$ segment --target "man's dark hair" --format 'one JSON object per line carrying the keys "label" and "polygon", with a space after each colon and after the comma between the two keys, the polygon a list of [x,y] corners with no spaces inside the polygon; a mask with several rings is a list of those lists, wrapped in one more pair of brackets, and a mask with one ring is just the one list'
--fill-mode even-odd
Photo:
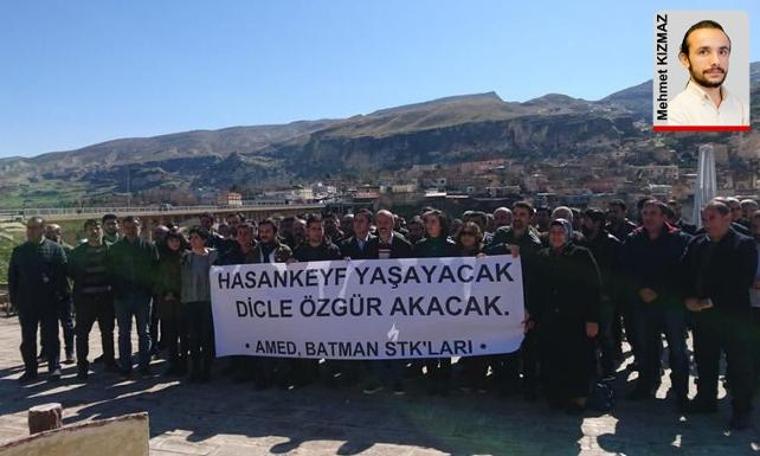
{"label": "man's dark hair", "polygon": [[651,198],[643,201],[641,205],[641,209],[647,206],[654,206],[658,208],[660,212],[663,216],[667,216],[671,208],[669,207],[663,202],[657,199],[651,199]]}
{"label": "man's dark hair", "polygon": [[616,199],[609,202],[608,205],[611,208],[617,207],[624,211],[628,210],[627,209],[627,206],[625,202],[620,199]]}
{"label": "man's dark hair", "polygon": [[32,216],[27,219],[26,225],[27,224],[28,225],[32,223],[36,223],[42,226],[46,226],[46,222],[44,218],[40,216]]}
{"label": "man's dark hair", "polygon": [[359,216],[362,216],[366,218],[368,224],[372,224],[373,220],[373,215],[371,211],[365,208],[362,208],[357,211],[354,215],[354,219]]}
{"label": "man's dark hair", "polygon": [[306,223],[307,227],[311,225],[313,223],[317,223],[321,224],[323,223],[323,219],[321,215],[319,214],[311,214],[306,218]]}
{"label": "man's dark hair", "polygon": [[701,29],[716,29],[721,31],[725,34],[729,41],[729,45],[730,47],[731,40],[723,28],[720,24],[714,21],[710,20],[703,20],[696,23],[689,28],[686,32],[683,38],[680,49],[680,53],[684,54],[687,56],[689,55],[688,40],[689,35],[694,31]]}
{"label": "man's dark hair", "polygon": [[267,219],[262,220],[258,225],[260,229],[263,225],[270,225],[272,228],[274,234],[276,235],[278,231],[278,226],[274,219],[270,218],[265,218]]}
{"label": "man's dark hair", "polygon": [[718,212],[721,216],[725,216],[731,213],[730,207],[726,204],[720,201],[713,200],[708,203],[704,206],[704,210],[714,210]]}
{"label": "man's dark hair", "polygon": [[102,226],[101,221],[100,221],[96,219],[87,219],[84,223],[84,229],[86,230],[90,228],[92,226]]}
{"label": "man's dark hair", "polygon": [[415,224],[424,225],[424,221],[422,219],[419,215],[414,215],[411,220],[407,222],[407,227],[412,224]]}
{"label": "man's dark hair", "polygon": [[205,241],[209,239],[210,235],[209,231],[199,225],[194,225],[196,226],[191,227],[188,233],[188,238],[192,236],[194,234],[198,236]]}
{"label": "man's dark hair", "polygon": [[526,201],[519,201],[513,204],[513,210],[517,208],[522,208],[527,210],[531,216],[534,215],[535,211],[533,206],[530,202]]}
{"label": "man's dark hair", "polygon": [[109,213],[102,216],[101,222],[104,224],[109,221],[112,220],[117,220],[118,222],[118,217],[117,215],[112,213]]}
{"label": "man's dark hair", "polygon": [[212,222],[215,221],[215,216],[212,214],[208,212],[204,212],[206,213],[201,214],[199,218],[200,219],[205,219],[203,218],[210,219]]}
{"label": "man's dark hair", "polygon": [[123,222],[126,223],[131,223],[140,224],[140,220],[139,217],[130,215],[131,216],[128,216],[124,217]]}
{"label": "man's dark hair", "polygon": [[253,234],[255,229],[254,225],[248,222],[243,222],[239,224],[238,224],[233,231],[236,237],[238,232],[242,229],[250,231],[251,234]]}
{"label": "man's dark hair", "polygon": [[601,222],[602,226],[606,221],[606,213],[601,210],[594,207],[590,207],[583,211],[583,216],[595,222]]}
{"label": "man's dark hair", "polygon": [[424,221],[424,219],[431,216],[438,218],[441,229],[441,236],[445,238],[448,234],[450,230],[450,221],[448,215],[444,212],[438,209],[434,209],[424,213],[422,217]]}

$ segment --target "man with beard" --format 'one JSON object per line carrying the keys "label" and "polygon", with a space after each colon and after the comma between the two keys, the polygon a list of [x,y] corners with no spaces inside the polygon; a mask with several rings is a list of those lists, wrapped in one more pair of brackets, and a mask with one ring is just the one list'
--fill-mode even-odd
{"label": "man with beard", "polygon": [[118,217],[114,214],[108,214],[104,215],[101,220],[104,234],[103,239],[107,247],[109,247],[119,240],[120,237],[119,232],[119,226]]}
{"label": "man with beard", "polygon": [[200,225],[210,233],[210,237],[207,241],[207,247],[212,248],[219,250],[221,245],[223,242],[223,238],[219,234],[214,228],[215,222],[215,216],[208,212],[203,214],[199,217]]}
{"label": "man with beard", "polygon": [[[349,239],[354,234],[353,230],[353,226],[354,214],[349,214],[344,215],[341,219],[340,228],[343,234],[341,241]],[[334,241],[337,243],[339,241]]]}
{"label": "man with beard", "polygon": [[[512,225],[498,228],[494,234],[491,244],[486,247],[485,253],[489,255],[510,254],[515,255],[519,252],[522,259],[522,264],[525,295],[525,306],[528,313],[532,310],[530,298],[527,292],[531,287],[530,283],[532,274],[528,272],[531,267],[535,255],[542,247],[541,241],[538,235],[531,227],[531,222],[535,212],[533,207],[529,202],[521,201],[514,204],[512,211],[513,215]],[[509,394],[518,389],[520,379],[519,374],[519,366],[522,359],[524,396],[531,401],[536,397],[537,364],[537,340],[533,331],[528,331],[519,352],[495,357],[492,363],[493,372],[501,394]]]}
{"label": "man with beard", "polygon": [[716,126],[721,125],[740,126],[749,125],[749,116],[747,103],[726,90],[723,84],[728,73],[731,50],[731,41],[721,25],[712,20],[703,20],[691,26],[684,35],[679,55],[680,62],[689,72],[690,78],[685,90],[680,93],[668,104],[668,125]]}
{"label": "man with beard", "polygon": [[756,211],[760,210],[760,204],[756,201],[752,199],[743,199],[740,204],[742,212],[742,216],[739,223],[751,230],[752,228],[752,222],[754,215]]}
{"label": "man with beard", "polygon": [[613,200],[608,203],[608,222],[606,226],[606,230],[622,242],[625,242],[626,237],[633,231],[636,229],[636,225],[627,218],[627,206],[624,200]]}
{"label": "man with beard", "polygon": [[298,217],[294,219],[292,227],[292,244],[288,244],[293,251],[299,246],[306,240],[306,233],[307,227],[305,218]]}
{"label": "man with beard", "polygon": [[[259,241],[253,249],[254,263],[286,263],[292,258],[292,251],[288,246],[280,241],[277,235],[277,225],[273,219],[266,219],[259,223],[258,231]],[[287,371],[290,364],[289,360],[280,358],[256,357],[253,361],[253,379],[257,389],[266,389],[275,381],[282,386],[287,386]]]}

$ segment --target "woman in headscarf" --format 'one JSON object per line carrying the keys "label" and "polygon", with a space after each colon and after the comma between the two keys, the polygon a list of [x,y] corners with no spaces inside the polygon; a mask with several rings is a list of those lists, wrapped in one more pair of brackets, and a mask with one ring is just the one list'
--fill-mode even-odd
{"label": "woman in headscarf", "polygon": [[531,319],[538,334],[542,385],[549,405],[555,408],[563,408],[572,413],[581,413],[584,409],[595,367],[594,350],[594,339],[599,332],[600,282],[598,267],[590,251],[573,243],[573,225],[565,219],[557,219],[550,223],[548,239],[549,247],[540,250],[536,258],[535,279],[532,294],[535,303]]}

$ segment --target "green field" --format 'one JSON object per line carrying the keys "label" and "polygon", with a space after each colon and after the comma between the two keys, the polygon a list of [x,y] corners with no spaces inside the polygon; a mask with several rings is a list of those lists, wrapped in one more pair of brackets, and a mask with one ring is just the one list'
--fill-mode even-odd
{"label": "green field", "polygon": [[81,198],[92,196],[92,192],[89,192],[86,184],[79,182],[71,182],[55,180],[47,180],[28,184],[20,184],[10,191],[5,191],[0,194],[0,208],[20,208],[25,206],[46,207],[64,207],[78,204]]}
{"label": "green field", "polygon": [[12,250],[15,246],[24,241],[25,237],[25,231],[22,224],[15,223],[4,223],[0,225],[0,283],[7,283],[7,278],[8,264]]}

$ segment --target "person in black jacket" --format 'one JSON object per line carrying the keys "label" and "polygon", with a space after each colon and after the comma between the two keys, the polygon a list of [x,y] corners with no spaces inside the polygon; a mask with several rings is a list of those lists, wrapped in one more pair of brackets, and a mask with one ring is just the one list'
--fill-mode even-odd
{"label": "person in black jacket", "polygon": [[[524,299],[526,311],[530,314],[532,310],[532,301],[529,292],[533,278],[531,270],[532,262],[535,255],[543,246],[538,232],[531,224],[536,213],[531,203],[524,201],[518,201],[513,206],[512,214],[513,218],[512,225],[498,228],[495,232],[490,245],[486,246],[485,253],[489,255],[500,255],[511,254],[515,257],[519,254],[522,258],[522,267],[524,286]],[[537,343],[534,331],[528,330],[518,352],[495,356],[491,361],[495,380],[499,393],[506,396],[522,389],[524,397],[529,400],[534,400],[537,396]],[[520,374],[522,370],[524,383],[520,384]]]}
{"label": "person in black jacket", "polygon": [[369,232],[372,222],[373,217],[371,212],[366,209],[361,209],[352,217],[352,236],[340,243],[341,257],[348,259],[362,259],[377,258],[377,253],[376,249],[377,243],[373,241],[377,238]]}
{"label": "person in black jacket", "polygon": [[377,223],[377,236],[370,243],[369,249],[373,254],[373,258],[380,259],[409,258],[413,256],[413,245],[400,233],[394,230],[394,214],[387,210],[380,210],[375,215],[375,219]]}
{"label": "person in black jacket", "polygon": [[542,383],[547,400],[551,406],[564,408],[575,413],[584,409],[594,371],[594,349],[593,340],[599,333],[600,285],[599,272],[591,251],[572,243],[572,225],[564,219],[558,219],[551,222],[549,232],[549,247],[543,249],[537,254],[533,271],[536,275],[532,292],[533,308],[530,318],[538,335]]}
{"label": "person in black jacket", "polygon": [[9,298],[12,305],[18,310],[22,336],[22,342],[20,347],[25,369],[24,373],[19,379],[20,383],[37,379],[37,328],[41,327],[42,337],[46,351],[50,380],[59,380],[61,375],[59,360],[60,344],[58,337],[58,323],[59,309],[63,300],[68,298],[68,285],[66,277],[67,259],[62,246],[43,237],[45,222],[41,217],[31,217],[26,224],[27,241],[13,249],[9,265],[8,274]]}
{"label": "person in black jacket", "polygon": [[[75,362],[74,353],[74,311],[72,298],[69,292],[67,298],[63,300],[59,309],[59,319],[63,336],[65,360],[61,364],[72,364]],[[45,237],[50,240],[57,243],[62,246],[68,259],[73,249],[73,247],[65,242],[63,236],[63,231],[60,225],[52,223],[48,223],[45,228]],[[45,352],[44,341],[41,344],[41,354]]]}
{"label": "person in black jacket", "polygon": [[609,203],[608,218],[608,222],[606,226],[607,231],[613,235],[618,239],[622,241],[632,232],[636,229],[636,224],[630,221],[627,217],[627,206],[625,202],[621,200],[614,200]]}
{"label": "person in black jacket", "polygon": [[590,250],[596,261],[600,272],[601,284],[601,304],[599,344],[601,349],[601,362],[603,373],[606,377],[614,374],[616,362],[622,360],[622,346],[621,315],[618,307],[617,276],[621,246],[620,241],[604,229],[606,214],[599,209],[589,208],[583,213],[583,228],[584,241],[582,245]]}
{"label": "person in black jacket", "polygon": [[[273,219],[266,219],[259,223],[259,241],[254,248],[254,263],[286,263],[290,261],[293,255],[290,247],[280,241],[277,235],[278,229],[277,225]],[[290,369],[293,364],[291,359],[282,358],[254,357],[251,367],[253,374],[253,379],[257,389],[261,390],[269,387],[275,382],[282,387],[287,387],[289,383]]]}
{"label": "person in black jacket", "polygon": [[100,329],[103,354],[102,358],[106,371],[116,372],[113,332],[115,325],[115,317],[112,292],[107,267],[108,246],[104,243],[101,222],[95,218],[85,221],[84,228],[88,241],[78,246],[72,251],[68,265],[69,276],[73,281],[73,299],[76,312],[76,323],[75,327],[78,368],[78,379],[83,381],[88,378],[89,368],[88,356],[89,352],[89,334],[96,320]]}
{"label": "person in black jacket", "polygon": [[636,387],[627,398],[633,400],[652,399],[660,382],[661,368],[660,356],[662,348],[661,333],[665,334],[669,348],[672,389],[677,408],[681,411],[686,407],[688,388],[688,356],[686,350],[686,313],[680,298],[681,265],[680,260],[690,239],[688,235],[666,224],[665,219],[667,208],[664,203],[656,200],[648,200],[642,204],[642,216],[643,226],[630,234],[624,243],[621,255],[621,267],[623,284],[627,298],[630,302],[636,329],[634,334],[637,339],[634,354],[640,370]]}
{"label": "person in black jacket", "polygon": [[[423,213],[426,235],[414,247],[414,256],[422,258],[453,257],[459,256],[455,242],[448,237],[450,230],[448,218],[444,212],[435,209]],[[425,359],[426,375],[428,379],[428,393],[433,394],[448,395],[451,381],[451,358]]]}
{"label": "person in black jacket", "polygon": [[[410,242],[402,235],[395,230],[395,219],[394,214],[387,210],[380,210],[375,214],[378,236],[369,240],[365,255],[366,259],[399,259],[412,257],[413,248]],[[404,394],[403,371],[406,362],[402,360],[380,360],[368,362],[372,375],[363,389],[364,394],[373,394],[386,387],[392,388],[394,394],[399,395]],[[357,236],[364,228],[364,224],[360,221],[363,217],[361,210],[354,218],[354,229]]]}
{"label": "person in black jacket", "polygon": [[316,213],[308,217],[307,224],[306,240],[294,250],[294,258],[298,261],[302,262],[315,261],[334,260],[341,259],[341,254],[340,250],[325,234],[325,229],[322,217]]}
{"label": "person in black jacket", "polygon": [[733,413],[730,424],[733,429],[746,429],[749,425],[753,388],[752,381],[753,369],[750,331],[751,311],[749,290],[753,283],[758,261],[758,256],[754,240],[738,233],[731,227],[731,210],[723,202],[714,201],[707,204],[701,213],[706,235],[695,238],[689,245],[683,260],[685,271],[685,305],[695,316],[694,345],[699,378],[697,397],[688,405],[691,413],[707,413],[716,411],[717,387],[721,351],[726,352],[727,368],[727,377],[730,383]]}
{"label": "person in black jacket", "polygon": [[165,246],[161,251],[157,269],[158,279],[156,285],[156,296],[159,302],[157,306],[162,328],[164,344],[167,351],[167,362],[168,366],[164,374],[168,376],[183,376],[187,370],[187,359],[189,348],[187,338],[187,326],[184,320],[184,314],[181,301],[181,261],[186,241],[180,232],[169,232],[165,239]]}
{"label": "person in black jacket", "polygon": [[[230,240],[234,243],[225,251],[220,253],[217,262],[220,265],[252,264],[257,262],[258,253],[256,249],[255,235],[256,229],[251,223],[245,222],[241,222],[234,228],[235,234],[234,239]],[[246,356],[230,356],[228,366],[223,370],[223,374],[232,375],[235,382],[244,382],[254,379],[255,373],[255,361]]]}
{"label": "person in black jacket", "polygon": [[127,377],[132,372],[132,344],[131,340],[132,320],[136,322],[139,356],[138,361],[140,374],[149,375],[151,341],[149,331],[151,306],[158,255],[155,245],[140,237],[140,219],[133,216],[127,216],[123,221],[124,236],[111,246],[107,260],[114,296],[114,304],[118,328],[119,363],[123,374]]}
{"label": "person in black jacket", "polygon": [[[306,225],[306,240],[294,250],[293,259],[300,262],[319,261],[337,260],[341,259],[340,249],[325,235],[325,226],[322,217],[318,214],[312,214],[307,218]],[[292,378],[297,386],[304,386],[316,380],[319,374],[319,365],[318,360],[306,359],[295,359],[291,370],[293,373]],[[334,369],[327,366],[329,372],[335,373]],[[329,381],[332,382],[335,377],[331,377]],[[336,367],[335,362],[331,366]]]}

